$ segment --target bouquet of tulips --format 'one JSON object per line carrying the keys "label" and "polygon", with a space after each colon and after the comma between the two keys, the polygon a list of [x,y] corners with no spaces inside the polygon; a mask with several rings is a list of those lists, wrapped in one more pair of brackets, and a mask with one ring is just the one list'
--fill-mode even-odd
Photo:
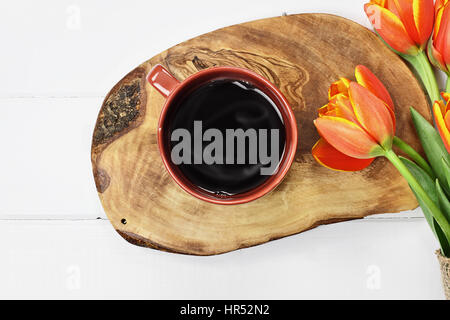
{"label": "bouquet of tulips", "polygon": [[[393,101],[384,85],[369,69],[363,66],[357,66],[355,72],[355,82],[345,77],[330,85],[328,100],[328,104],[318,110],[318,117],[314,123],[321,137],[312,149],[312,153],[317,162],[331,169],[346,171],[362,170],[371,164],[374,158],[382,156],[387,158],[407,180],[421,207],[430,228],[441,245],[437,253],[440,260],[446,296],[450,299],[450,106],[450,0],[402,0],[372,0],[363,7],[376,32],[388,47],[409,63],[420,79],[430,99],[435,123],[430,123],[411,106],[411,116],[426,156],[426,160],[410,146],[395,135],[396,122]],[[440,93],[432,65],[446,73],[448,78],[445,92]],[[409,158],[398,156],[393,149],[393,145],[403,151]]]}

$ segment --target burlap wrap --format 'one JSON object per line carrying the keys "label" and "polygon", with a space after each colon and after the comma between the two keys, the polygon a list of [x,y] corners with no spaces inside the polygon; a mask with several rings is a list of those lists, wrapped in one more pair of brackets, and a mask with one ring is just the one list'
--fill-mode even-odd
{"label": "burlap wrap", "polygon": [[436,252],[440,265],[442,277],[442,279],[445,295],[447,300],[450,300],[450,258],[447,258],[442,255],[440,250],[437,250]]}

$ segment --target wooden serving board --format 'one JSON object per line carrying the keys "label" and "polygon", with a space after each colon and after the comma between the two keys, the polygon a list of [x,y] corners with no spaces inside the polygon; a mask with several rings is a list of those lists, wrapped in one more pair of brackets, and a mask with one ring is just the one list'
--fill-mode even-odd
{"label": "wooden serving board", "polygon": [[[324,14],[302,14],[271,18],[236,25],[205,34],[170,48],[137,67],[114,86],[103,102],[97,121],[92,144],[92,163],[97,190],[106,213],[115,229],[130,243],[172,252],[199,255],[212,255],[252,246],[307,230],[322,224],[364,217],[370,214],[396,212],[416,208],[417,203],[406,182],[387,161],[378,158],[367,170],[351,173],[335,172],[320,166],[313,159],[309,151],[318,138],[312,120],[317,117],[317,109],[327,103],[327,90],[330,84],[342,76],[354,79],[354,67],[359,64],[365,64],[385,83],[396,105],[397,135],[418,148],[408,109],[411,105],[430,120],[426,98],[420,86],[407,66],[370,31],[354,22],[336,16]],[[179,188],[166,171],[159,156],[156,138],[157,120],[164,102],[163,97],[145,81],[145,75],[157,63],[163,64],[177,79],[182,80],[199,70],[214,66],[236,66],[250,69],[265,77],[278,86],[287,98],[297,118],[299,131],[299,143],[296,158],[285,180],[271,193],[251,203],[231,206],[215,205],[196,199]]]}

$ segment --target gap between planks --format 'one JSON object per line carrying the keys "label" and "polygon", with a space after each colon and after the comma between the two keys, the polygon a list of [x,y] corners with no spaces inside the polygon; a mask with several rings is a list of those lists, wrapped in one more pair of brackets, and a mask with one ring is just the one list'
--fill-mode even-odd
{"label": "gap between planks", "polygon": [[[0,217],[0,221],[95,221],[99,220],[104,221],[109,221],[109,219],[105,217],[88,218],[78,217],[58,217],[54,216],[48,217],[29,217],[25,216],[19,217],[5,215],[2,217]],[[359,221],[398,221],[417,220],[421,220],[425,218],[422,216],[398,216],[397,214],[393,214],[397,216],[390,217],[384,216],[380,217],[374,216],[369,216],[362,219],[356,219]],[[353,221],[352,219],[348,221]]]}

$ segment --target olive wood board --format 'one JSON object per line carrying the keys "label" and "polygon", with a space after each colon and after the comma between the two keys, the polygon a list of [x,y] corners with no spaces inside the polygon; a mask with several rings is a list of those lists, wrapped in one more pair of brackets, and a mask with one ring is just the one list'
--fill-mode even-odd
{"label": "olive wood board", "polygon": [[[423,90],[406,64],[386,47],[374,33],[355,22],[330,14],[298,14],[264,19],[231,26],[202,35],[177,45],[155,56],[134,69],[115,85],[106,97],[101,107],[93,136],[91,156],[95,181],[103,207],[112,225],[122,237],[133,244],[171,252],[196,255],[213,255],[260,244],[307,230],[323,224],[359,218],[378,213],[392,213],[417,208],[417,203],[406,182],[392,165],[382,158],[376,159],[370,167],[358,172],[336,172],[318,165],[311,155],[311,148],[319,137],[312,122],[317,116],[317,109],[327,103],[327,91],[330,84],[343,76],[354,80],[354,67],[359,64],[366,65],[382,80],[391,94],[396,105],[397,135],[416,148],[420,148],[409,114],[409,107],[413,106],[429,120],[431,117]],[[200,70],[215,66],[236,66],[252,70],[274,83],[287,98],[296,117],[299,131],[299,142],[295,160],[285,179],[274,191],[252,202],[238,205],[215,205],[198,199],[186,193],[171,178],[163,165],[157,146],[157,124],[159,115],[165,100],[144,78],[155,64],[163,64],[177,79],[182,80]]]}

